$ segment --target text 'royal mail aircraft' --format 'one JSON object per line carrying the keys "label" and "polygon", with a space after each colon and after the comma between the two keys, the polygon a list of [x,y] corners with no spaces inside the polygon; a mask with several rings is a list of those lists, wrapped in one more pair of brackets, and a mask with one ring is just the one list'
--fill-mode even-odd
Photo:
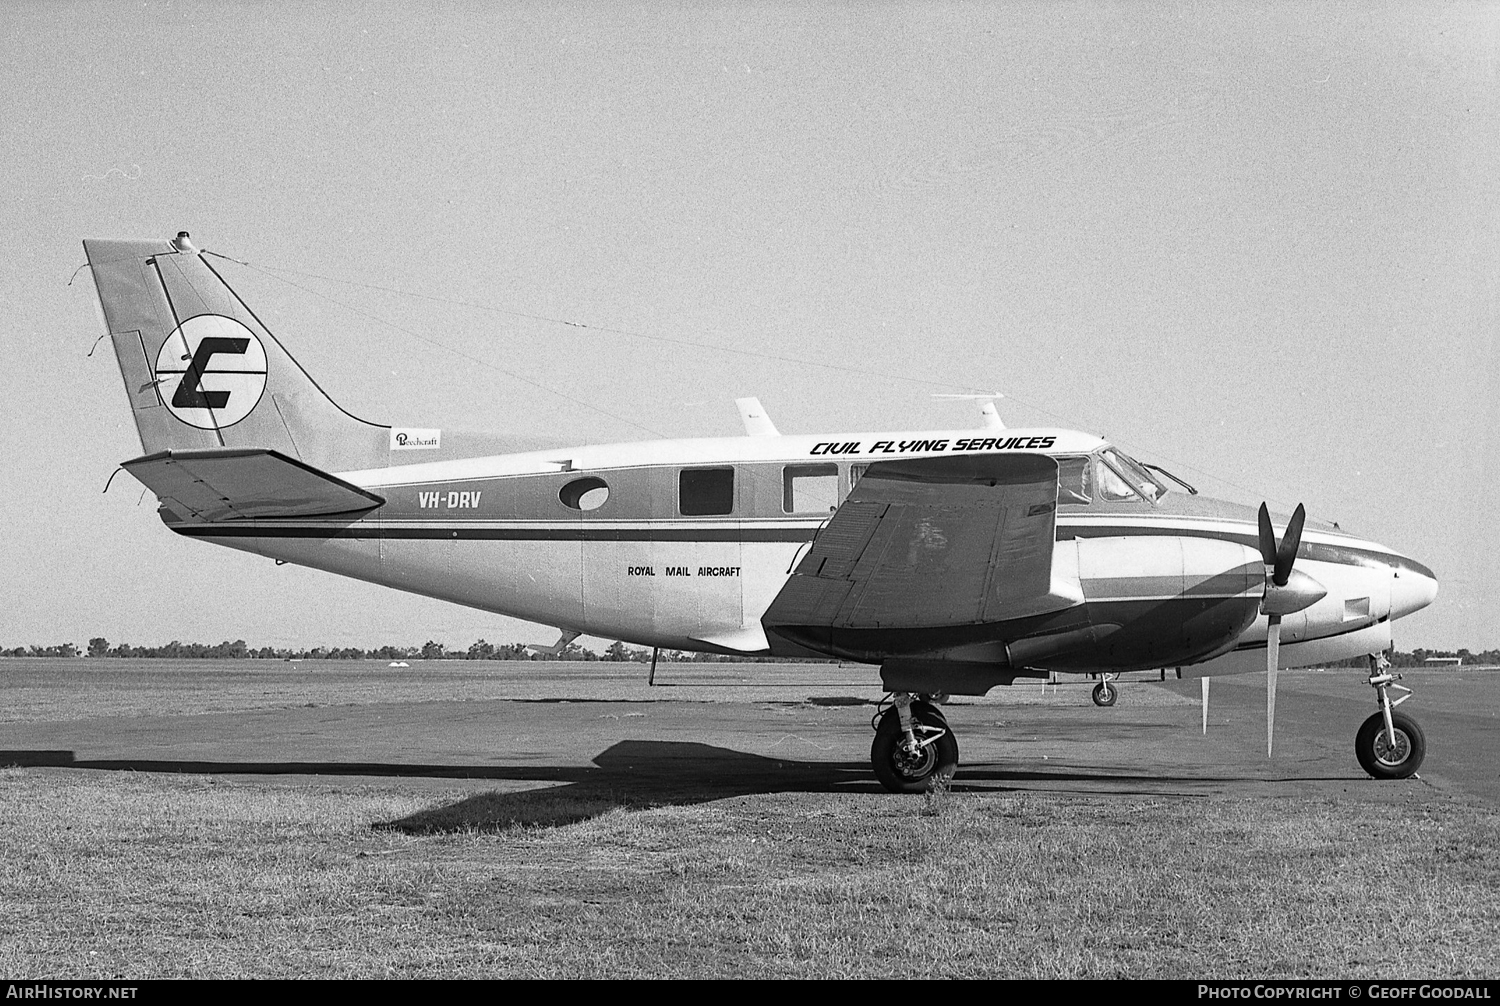
{"label": "text 'royal mail aircraft'", "polygon": [[[1019,678],[1169,668],[1188,678],[1268,670],[1268,754],[1278,669],[1367,656],[1379,708],[1359,729],[1355,747],[1361,765],[1376,778],[1409,777],[1421,763],[1426,741],[1413,719],[1393,709],[1408,697],[1384,663],[1393,620],[1425,607],[1437,594],[1434,573],[1417,561],[1294,512],[1277,538],[1270,513],[1208,498],[1096,437],[1064,429],[1006,429],[990,409],[985,430],[854,433],[835,437],[781,435],[753,400],[740,400],[747,436],[679,439],[447,459],[439,430],[389,427],[356,419],[331,401],[183,233],[171,241],[86,240],[85,250],[145,453],[121,465],[158,495],[162,521],[178,534],[559,628],[566,641],[581,633],[653,647],[735,654],[838,659],[875,665],[892,698],[871,745],[874,772],[892,791],[918,791],[956,771],[958,743],[938,704],[946,694],[979,695]],[[1095,701],[1113,701],[1107,675]]]}

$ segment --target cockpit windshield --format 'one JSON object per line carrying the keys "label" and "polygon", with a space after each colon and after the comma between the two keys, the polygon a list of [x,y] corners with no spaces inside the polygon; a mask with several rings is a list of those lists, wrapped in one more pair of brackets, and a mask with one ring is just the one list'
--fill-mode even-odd
{"label": "cockpit windshield", "polygon": [[1167,492],[1167,487],[1143,466],[1114,447],[1104,447],[1095,454],[1098,459],[1098,484],[1101,497],[1106,500],[1119,501],[1139,498],[1154,503]]}

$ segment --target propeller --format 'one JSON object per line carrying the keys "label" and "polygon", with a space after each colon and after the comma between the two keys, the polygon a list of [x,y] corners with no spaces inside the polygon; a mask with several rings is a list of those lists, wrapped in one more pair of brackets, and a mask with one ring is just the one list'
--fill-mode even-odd
{"label": "propeller", "polygon": [[1210,677],[1206,675],[1200,679],[1201,685],[1201,697],[1202,729],[1203,735],[1206,736],[1208,723],[1209,707],[1209,701]]}
{"label": "propeller", "polygon": [[1305,507],[1300,503],[1293,514],[1278,545],[1266,503],[1262,503],[1259,510],[1259,549],[1266,568],[1266,585],[1260,611],[1268,616],[1267,657],[1267,756],[1272,755],[1281,622],[1283,616],[1303,610],[1327,595],[1326,589],[1309,575],[1293,569],[1305,520]]}

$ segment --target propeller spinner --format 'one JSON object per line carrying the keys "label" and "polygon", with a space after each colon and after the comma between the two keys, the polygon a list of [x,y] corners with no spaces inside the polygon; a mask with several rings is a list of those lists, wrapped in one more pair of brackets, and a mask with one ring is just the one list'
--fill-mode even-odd
{"label": "propeller spinner", "polygon": [[1312,577],[1293,569],[1305,520],[1305,507],[1299,503],[1278,546],[1267,506],[1262,502],[1259,511],[1259,547],[1266,570],[1266,586],[1260,611],[1268,616],[1267,661],[1267,757],[1272,755],[1281,617],[1308,608],[1327,595],[1327,590]]}

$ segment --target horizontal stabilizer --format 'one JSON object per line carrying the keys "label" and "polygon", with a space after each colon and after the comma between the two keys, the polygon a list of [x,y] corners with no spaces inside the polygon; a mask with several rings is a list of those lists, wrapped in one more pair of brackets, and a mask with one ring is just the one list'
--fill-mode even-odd
{"label": "horizontal stabilizer", "polygon": [[526,644],[526,648],[531,650],[543,657],[557,658],[580,636],[580,632],[573,630],[561,630],[561,635],[557,642],[551,645],[535,644]]}
{"label": "horizontal stabilizer", "polygon": [[183,518],[210,521],[315,517],[367,511],[383,504],[386,499],[273,450],[258,448],[213,449],[164,451],[124,462],[122,466],[156,494],[164,506]]}

